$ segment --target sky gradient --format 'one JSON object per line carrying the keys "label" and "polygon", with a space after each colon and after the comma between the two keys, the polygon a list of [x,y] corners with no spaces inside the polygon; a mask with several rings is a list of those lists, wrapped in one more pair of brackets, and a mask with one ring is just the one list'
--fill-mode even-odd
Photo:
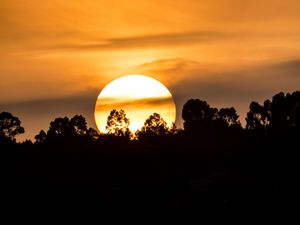
{"label": "sky gradient", "polygon": [[60,116],[72,116],[79,113],[87,118],[89,125],[95,127],[94,118],[94,108],[98,95],[105,85],[117,77],[128,74],[143,74],[148,75],[162,82],[172,93],[177,106],[177,126],[183,123],[180,119],[182,106],[189,98],[198,98],[208,101],[213,107],[224,107],[235,106],[243,122],[251,100],[262,101],[280,91],[289,91],[300,90],[300,2],[296,0],[204,0],[154,0],[150,1],[136,0],[127,1],[115,0],[108,1],[84,0],[53,0],[48,2],[35,0],[0,0],[0,111],[9,111],[21,119],[26,132],[20,139],[31,138],[42,129],[47,129],[51,120]]}

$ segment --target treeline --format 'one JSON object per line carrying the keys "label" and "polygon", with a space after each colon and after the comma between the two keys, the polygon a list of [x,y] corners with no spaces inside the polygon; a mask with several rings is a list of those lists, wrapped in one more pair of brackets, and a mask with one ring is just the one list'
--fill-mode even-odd
{"label": "treeline", "polygon": [[[80,115],[76,115],[70,119],[66,117],[62,118],[57,118],[51,122],[48,131],[41,130],[35,137],[35,144],[57,143],[64,142],[75,142],[84,143],[90,145],[101,139],[117,139],[139,140],[141,141],[157,137],[161,137],[185,133],[186,134],[192,136],[199,134],[210,132],[221,132],[249,130],[260,132],[300,132],[300,92],[296,91],[291,94],[289,93],[285,94],[281,92],[273,96],[272,100],[266,99],[262,105],[256,102],[251,102],[246,119],[246,128],[242,127],[237,113],[234,107],[217,109],[212,107],[205,101],[197,99],[191,99],[186,102],[183,107],[182,112],[183,125],[184,129],[177,129],[175,124],[168,126],[164,119],[157,113],[154,113],[147,118],[142,128],[133,134],[129,129],[130,119],[126,117],[125,110],[112,110],[108,116],[106,126],[107,134],[98,134],[96,130],[87,127],[87,123],[84,117]],[[0,115],[0,138],[1,143],[12,143],[16,142],[16,136],[25,132],[25,130],[21,125],[21,121],[10,113],[3,111]],[[30,144],[29,139],[25,143]]]}
{"label": "treeline", "polygon": [[244,210],[253,215],[254,211],[273,210],[273,214],[294,205],[293,200],[298,192],[294,183],[298,178],[299,164],[298,151],[300,147],[300,92],[296,91],[290,94],[279,93],[263,103],[251,102],[246,119],[246,126],[242,127],[235,108],[226,108],[218,109],[211,106],[205,101],[197,99],[190,99],[184,105],[182,111],[183,129],[177,129],[174,124],[169,127],[162,117],[156,113],[150,115],[140,130],[133,134],[129,129],[130,120],[123,110],[112,110],[107,120],[107,134],[99,134],[93,128],[89,128],[84,117],[79,115],[69,118],[57,118],[51,122],[48,130],[39,132],[33,141],[16,142],[16,136],[25,132],[20,120],[8,112],[0,112],[0,158],[3,168],[2,175],[5,191],[2,191],[2,203],[7,207],[23,209],[30,208],[53,208],[63,210],[70,208],[77,208],[95,210],[100,214],[127,215],[197,215],[206,210]]}

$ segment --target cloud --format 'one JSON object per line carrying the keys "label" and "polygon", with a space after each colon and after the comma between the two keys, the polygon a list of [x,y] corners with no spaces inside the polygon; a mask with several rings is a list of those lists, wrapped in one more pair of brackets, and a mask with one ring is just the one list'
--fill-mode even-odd
{"label": "cloud", "polygon": [[187,79],[187,75],[192,74],[194,70],[198,70],[200,69],[205,70],[202,64],[197,61],[184,58],[170,58],[166,59],[161,59],[141,64],[137,66],[132,71],[138,71],[143,74],[148,74],[152,76],[157,79],[169,88],[171,88],[177,83]]}
{"label": "cloud", "polygon": [[115,109],[134,108],[145,108],[153,106],[157,107],[158,106],[160,107],[172,104],[172,98],[170,97],[155,97],[151,98],[131,99],[126,99],[106,98],[101,99],[101,102],[96,106],[99,111],[107,109],[111,110]]}
{"label": "cloud", "polygon": [[184,70],[193,68],[195,66],[199,66],[199,62],[196,61],[183,58],[171,58],[167,59],[161,59],[139,65],[136,69],[138,70],[147,71],[151,72],[156,73],[156,72],[161,73],[163,72],[171,74],[178,74],[176,73],[181,72]]}
{"label": "cloud", "polygon": [[124,38],[115,38],[97,41],[94,41],[90,44],[65,44],[47,47],[41,50],[112,50],[129,49],[158,47],[162,47],[182,45],[188,45],[195,44],[201,42],[207,42],[222,38],[228,37],[229,35],[224,33],[218,32],[188,32],[186,33],[171,33],[152,35],[140,36],[136,37]]}
{"label": "cloud", "polygon": [[278,76],[282,76],[281,75],[284,71],[286,79],[300,79],[300,59],[294,59],[296,60],[292,60],[279,63],[275,65],[273,65],[266,69],[277,71]]}

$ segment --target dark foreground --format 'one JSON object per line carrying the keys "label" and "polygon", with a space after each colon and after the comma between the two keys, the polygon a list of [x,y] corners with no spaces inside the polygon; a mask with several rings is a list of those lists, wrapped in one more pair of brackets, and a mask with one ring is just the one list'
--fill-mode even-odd
{"label": "dark foreground", "polygon": [[82,209],[97,210],[99,214],[130,215],[196,215],[206,210],[219,210],[260,211],[271,210],[275,212],[283,210],[294,205],[297,190],[293,183],[298,179],[297,169],[299,164],[297,154],[299,150],[299,140],[296,134],[254,134],[245,131],[244,133],[215,136],[202,134],[196,137],[188,137],[178,134],[162,140],[158,138],[147,142],[136,141],[132,142],[104,141],[91,146],[80,146],[80,143],[60,143],[56,145],[33,145],[29,143],[17,144],[8,144],[1,147],[1,164],[4,166],[2,184],[6,189],[2,193],[2,203],[8,209],[49,209],[62,210],[78,208]]}

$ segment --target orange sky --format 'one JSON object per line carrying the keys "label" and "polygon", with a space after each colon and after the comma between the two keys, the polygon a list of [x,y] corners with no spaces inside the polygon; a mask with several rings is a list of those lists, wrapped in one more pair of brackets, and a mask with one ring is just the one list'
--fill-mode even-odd
{"label": "orange sky", "polygon": [[[119,0],[104,1],[100,0],[54,0],[50,1],[30,0],[0,0],[0,111],[10,111],[21,119],[27,131],[25,137],[32,137],[41,129],[47,129],[50,121],[56,117],[81,113],[88,119],[90,125],[94,125],[92,113],[95,101],[102,88],[113,79],[126,74],[144,74],[149,75],[163,82],[174,95],[178,110],[182,109],[182,104],[191,97],[207,100],[214,107],[235,106],[243,120],[251,99],[261,101],[280,91],[292,91],[300,88],[300,2],[296,0],[188,0],[154,0],[150,1],[140,0],[123,1]],[[180,115],[178,111],[178,125]]]}

